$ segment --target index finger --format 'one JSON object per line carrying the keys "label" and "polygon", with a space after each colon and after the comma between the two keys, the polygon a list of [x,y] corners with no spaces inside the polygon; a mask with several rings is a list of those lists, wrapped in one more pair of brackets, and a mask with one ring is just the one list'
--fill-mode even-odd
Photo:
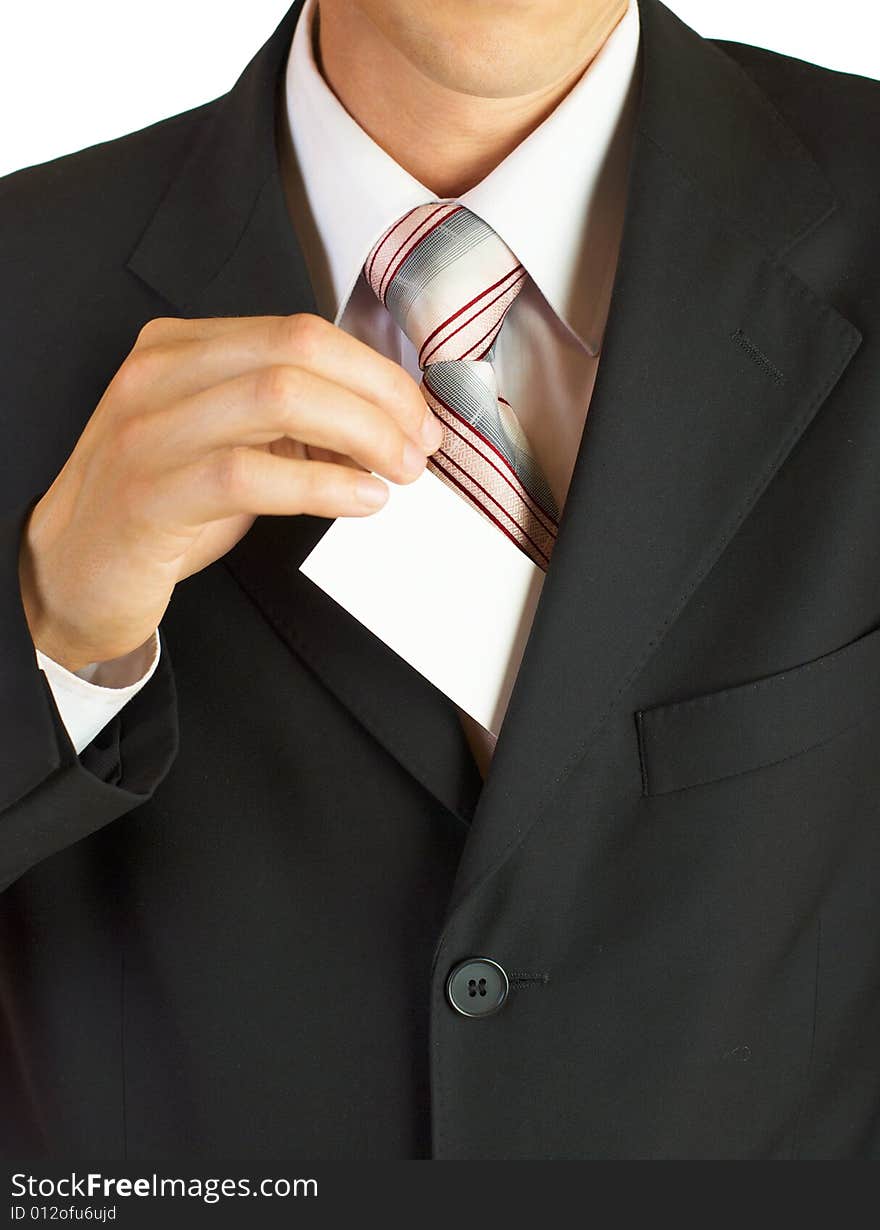
{"label": "index finger", "polygon": [[437,441],[441,431],[416,382],[400,365],[332,323],[316,315],[303,313],[287,316],[223,317],[153,321],[145,343],[164,345],[181,343],[181,360],[189,349],[188,365],[198,387],[205,388],[258,367],[279,365],[301,367],[327,380],[341,384],[389,413],[408,434],[421,440]]}

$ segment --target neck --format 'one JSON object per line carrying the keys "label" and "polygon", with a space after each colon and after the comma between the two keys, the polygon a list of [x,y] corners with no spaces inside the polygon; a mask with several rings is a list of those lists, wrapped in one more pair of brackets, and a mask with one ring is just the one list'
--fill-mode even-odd
{"label": "neck", "polygon": [[627,9],[627,0],[611,0],[597,6],[571,62],[559,76],[531,92],[502,97],[490,97],[461,92],[431,78],[396,47],[357,5],[327,5],[315,14],[315,50],[323,76],[341,103],[366,132],[401,166],[440,198],[457,198],[482,180],[553,111],[589,66]]}

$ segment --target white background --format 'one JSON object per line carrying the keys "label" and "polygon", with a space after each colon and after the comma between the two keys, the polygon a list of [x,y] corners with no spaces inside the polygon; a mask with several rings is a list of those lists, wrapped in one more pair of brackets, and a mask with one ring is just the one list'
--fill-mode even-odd
{"label": "white background", "polygon": [[[6,10],[0,23],[0,174],[117,136],[196,105],[225,92],[286,11],[290,0],[18,0],[3,0]],[[880,3],[876,0],[667,0],[668,6],[702,34],[757,44],[837,69],[880,78]]]}

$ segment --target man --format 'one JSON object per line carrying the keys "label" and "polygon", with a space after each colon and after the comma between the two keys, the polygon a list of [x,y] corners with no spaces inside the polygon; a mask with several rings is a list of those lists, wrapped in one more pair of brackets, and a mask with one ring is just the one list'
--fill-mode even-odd
{"label": "man", "polygon": [[[11,177],[2,185],[4,455],[2,541],[2,1119],[6,1152],[145,1157],[478,1158],[860,1157],[880,1154],[880,767],[880,565],[877,85],[752,48],[703,41],[656,0],[548,0],[543,4],[432,0],[299,0],[228,96],[130,137]],[[365,516],[427,466],[547,572],[498,743],[298,570],[334,517]]]}

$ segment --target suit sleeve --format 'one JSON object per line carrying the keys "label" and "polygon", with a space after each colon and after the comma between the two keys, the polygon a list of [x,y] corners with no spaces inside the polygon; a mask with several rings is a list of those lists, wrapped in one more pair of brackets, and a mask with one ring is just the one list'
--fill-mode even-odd
{"label": "suit sleeve", "polygon": [[42,860],[94,832],[149,799],[170,768],[178,749],[177,699],[170,657],[166,643],[152,677],[79,755],[68,734],[46,676],[38,665],[19,590],[18,562],[21,533],[38,495],[25,505],[0,514],[0,892]]}
{"label": "suit sleeve", "polygon": [[[76,751],[80,753],[146,684],[154,673],[161,653],[161,639],[157,629],[148,642],[130,654],[103,663],[93,663],[77,672],[71,672],[39,650],[35,649],[37,663],[46,676],[57,708]],[[123,685],[115,682],[121,676],[127,680]],[[128,677],[133,671],[138,677],[129,682]],[[107,677],[114,679],[113,683],[101,683]]]}

